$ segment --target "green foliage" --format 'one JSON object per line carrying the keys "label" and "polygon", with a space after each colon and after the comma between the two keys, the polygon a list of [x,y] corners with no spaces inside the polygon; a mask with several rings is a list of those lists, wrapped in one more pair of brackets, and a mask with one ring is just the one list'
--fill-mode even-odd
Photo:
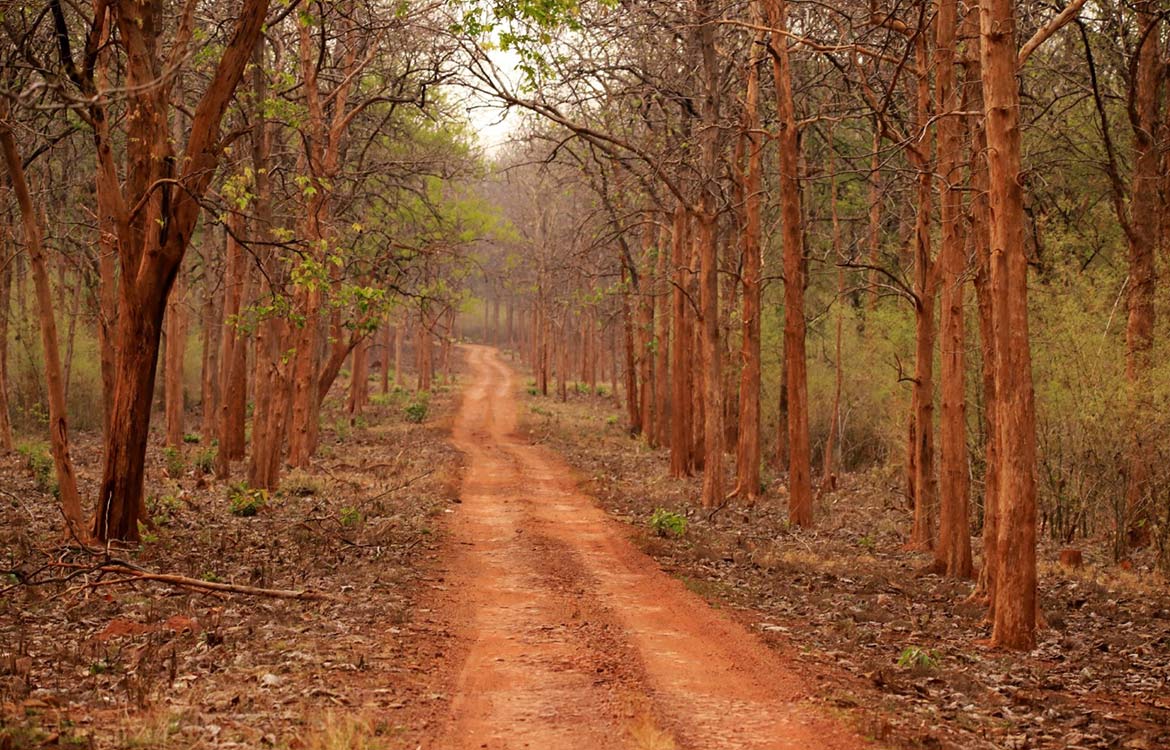
{"label": "green foliage", "polygon": [[364,519],[362,512],[358,508],[347,506],[340,509],[339,521],[343,527],[354,527],[360,525]]}
{"label": "green foliage", "polygon": [[163,449],[164,464],[169,477],[176,478],[182,475],[186,469],[186,460],[181,449],[173,446],[168,446]]}
{"label": "green foliage", "polygon": [[243,482],[229,484],[227,495],[230,504],[229,509],[232,514],[239,517],[253,517],[266,508],[269,500],[269,495],[266,490],[258,488],[253,489]]}
{"label": "green foliage", "polygon": [[177,497],[169,494],[161,496],[149,496],[146,502],[147,510],[154,524],[161,527],[173,526],[184,503]]}
{"label": "green foliage", "polygon": [[186,433],[183,437],[183,442],[187,444],[197,444],[201,443],[202,438],[200,434],[194,433]]}
{"label": "green foliage", "polygon": [[422,423],[426,418],[429,408],[429,393],[425,391],[420,391],[415,397],[415,399],[403,409],[406,420],[412,423]]}
{"label": "green foliage", "polygon": [[683,515],[661,508],[657,508],[650,517],[649,524],[654,533],[661,537],[671,537],[680,538],[685,535],[688,527],[688,521]]}
{"label": "green foliage", "polygon": [[897,662],[898,667],[909,669],[916,672],[927,672],[932,671],[938,666],[939,656],[937,652],[924,649],[917,646],[908,646],[902,650]]}
{"label": "green foliage", "polygon": [[55,465],[48,445],[41,442],[28,442],[18,446],[17,451],[25,460],[26,467],[34,479],[36,487],[39,491],[57,496],[59,492],[56,477]]}

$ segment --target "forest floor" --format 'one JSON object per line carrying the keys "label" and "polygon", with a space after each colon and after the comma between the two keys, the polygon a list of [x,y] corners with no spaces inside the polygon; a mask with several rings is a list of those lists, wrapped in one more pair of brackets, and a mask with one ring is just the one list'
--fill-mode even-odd
{"label": "forest floor", "polygon": [[[459,394],[442,385],[432,395],[424,424],[412,423],[421,413],[405,390],[378,396],[355,425],[332,401],[327,402],[319,452],[310,470],[289,473],[276,496],[251,495],[206,475],[211,454],[205,444],[192,442],[180,455],[153,444],[148,461],[148,506],[155,528],[145,530],[142,547],[121,554],[145,569],[205,580],[326,594],[329,600],[316,601],[223,594],[149,582],[116,582],[120,575],[83,572],[100,560],[62,547],[60,514],[51,492],[52,472],[38,444],[0,460],[0,566],[44,585],[20,586],[13,574],[0,576],[0,748],[300,748],[415,747],[445,699],[436,692],[436,664],[443,660],[444,637],[420,600],[431,586],[442,543],[443,520],[457,501],[463,458],[448,441]],[[94,436],[78,436],[74,448],[84,496],[93,497],[100,468],[100,448]]]}
{"label": "forest floor", "polygon": [[[889,478],[876,473],[843,477],[839,490],[819,501],[816,530],[791,530],[777,485],[753,510],[730,506],[713,515],[696,511],[697,481],[668,479],[667,454],[625,434],[611,399],[572,392],[567,403],[538,396],[493,351],[472,347],[459,385],[437,389],[422,425],[406,391],[379,398],[355,426],[334,405],[328,410],[319,458],[246,516],[234,514],[251,497],[206,475],[207,447],[194,442],[180,455],[152,448],[148,482],[153,523],[140,548],[123,553],[145,569],[201,579],[326,594],[322,601],[222,594],[87,572],[98,560],[61,548],[59,515],[39,447],[0,460],[0,568],[18,572],[0,579],[0,748],[436,748],[850,748],[868,745],[902,748],[1170,748],[1170,597],[1160,576],[1108,566],[1104,550],[1087,544],[1085,569],[1042,566],[1042,602],[1049,624],[1036,651],[1022,656],[986,650],[982,607],[964,601],[971,585],[928,574],[925,557],[902,550],[910,518]],[[83,436],[74,447],[84,491],[92,496],[100,465],[98,444]],[[647,521],[661,507],[689,519],[682,536],[658,536]]]}
{"label": "forest floor", "polygon": [[[1041,549],[1041,604],[1048,623],[1034,651],[1025,655],[989,650],[979,642],[989,637],[985,606],[967,600],[973,584],[930,574],[928,557],[904,550],[911,517],[892,477],[874,472],[843,477],[836,491],[818,500],[814,530],[791,529],[780,483],[771,481],[768,494],[752,509],[730,505],[713,514],[695,509],[699,479],[670,479],[668,454],[626,434],[613,400],[571,390],[567,402],[538,395],[529,380],[522,429],[530,442],[550,447],[574,466],[584,492],[596,497],[609,514],[630,524],[633,540],[668,572],[793,662],[821,704],[836,708],[861,734],[897,748],[1026,748],[1163,750],[1170,747],[1170,595],[1166,579],[1140,558],[1129,571],[1110,563],[1107,541],[1083,542],[1086,567],[1068,570],[1056,564],[1059,548],[1045,543]],[[649,520],[659,507],[687,517],[684,535],[657,535]]]}

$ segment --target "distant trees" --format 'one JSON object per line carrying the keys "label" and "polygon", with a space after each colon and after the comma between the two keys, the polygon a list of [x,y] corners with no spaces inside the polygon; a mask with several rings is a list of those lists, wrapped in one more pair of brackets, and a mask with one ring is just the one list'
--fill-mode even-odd
{"label": "distant trees", "polygon": [[[886,393],[876,357],[907,390],[909,426],[905,471],[913,518],[907,542],[933,555],[933,569],[950,577],[973,577],[972,530],[985,536],[978,592],[989,597],[999,645],[1027,647],[1034,629],[1038,467],[1026,286],[1054,210],[1029,207],[1022,142],[1032,117],[1045,117],[1063,90],[1019,100],[1021,67],[1030,57],[1068,66],[1070,37],[1057,32],[1078,17],[1079,3],[1051,14],[992,0],[975,9],[947,2],[894,7],[853,2],[829,11],[806,4],[763,0],[749,4],[697,3],[687,8],[637,2],[536,14],[524,5],[492,7],[510,45],[525,60],[529,94],[519,91],[471,44],[471,66],[478,88],[546,121],[530,131],[527,159],[546,161],[560,184],[588,185],[591,210],[580,222],[609,253],[590,257],[594,275],[611,278],[612,312],[625,326],[610,339],[614,368],[624,371],[630,426],[653,446],[666,434],[674,477],[703,471],[702,506],[721,505],[736,496],[750,505],[760,484],[759,414],[780,414],[775,453],[784,457],[789,519],[799,526],[814,522],[813,444],[823,457],[818,498],[833,493],[832,457],[858,448],[857,401]],[[1120,11],[1147,41],[1130,44],[1136,180],[1150,181],[1149,143],[1163,143],[1160,88],[1136,73],[1158,47],[1147,5]],[[531,318],[543,322],[557,267],[582,265],[566,246],[544,247]],[[1099,108],[1103,123],[1117,114],[1105,96],[1086,99],[1083,90],[1071,105],[1083,118]],[[1144,308],[1130,288],[1130,382],[1141,384],[1133,319]],[[543,384],[545,323],[537,323],[529,352]],[[897,311],[879,300],[890,294],[910,302],[914,313],[909,339]],[[729,496],[723,492],[723,455],[734,443],[736,484]],[[821,355],[828,307],[835,306],[833,356]],[[1131,452],[1127,480],[1131,490],[1150,461]],[[647,409],[647,393],[671,393],[669,408]],[[978,322],[981,347],[974,353],[968,341],[969,318]],[[1140,212],[1161,199],[1150,189],[1129,210]],[[833,386],[824,388],[822,358],[832,362]],[[478,15],[469,37],[494,28]],[[758,95],[763,85],[775,90],[772,105]],[[669,264],[647,262],[669,248]],[[563,21],[571,43],[552,34]],[[669,358],[642,356],[650,344]],[[903,367],[903,352],[914,356],[914,368]],[[1134,265],[1133,279],[1154,278]],[[778,410],[760,408],[765,393]],[[971,282],[979,315],[971,316]],[[658,304],[667,284],[670,307]]]}

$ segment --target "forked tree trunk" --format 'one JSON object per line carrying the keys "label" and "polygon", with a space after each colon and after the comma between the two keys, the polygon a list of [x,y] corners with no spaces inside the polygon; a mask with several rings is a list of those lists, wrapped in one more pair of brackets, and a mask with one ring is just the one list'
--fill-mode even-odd
{"label": "forked tree trunk", "polygon": [[939,541],[935,553],[935,562],[948,577],[969,578],[974,574],[969,527],[969,499],[970,491],[966,435],[964,296],[964,278],[967,245],[962,230],[961,168],[960,163],[962,121],[958,116],[959,100],[955,79],[957,20],[957,0],[939,0],[935,55],[936,95],[941,116],[937,124],[939,173],[941,181],[940,217],[941,243],[939,264],[941,268],[941,335],[940,508]]}
{"label": "forked tree trunk", "polygon": [[8,125],[8,105],[6,99],[0,106],[0,146],[22,219],[27,253],[36,293],[49,406],[49,435],[61,505],[68,532],[82,542],[88,538],[84,524],[80,498],[70,452],[64,387],[52,293],[44,255],[42,227],[38,221],[13,132]]}
{"label": "forked tree trunk", "polygon": [[130,105],[139,115],[129,123],[129,140],[142,146],[129,151],[124,186],[114,161],[101,95],[92,97],[90,115],[94,125],[102,225],[115,228],[121,266],[112,411],[105,449],[105,461],[93,528],[98,540],[117,539],[138,541],[138,520],[144,511],[143,472],[162,323],[167,297],[190,241],[200,212],[199,202],[214,175],[223,150],[218,137],[221,122],[263,28],[268,0],[244,0],[230,39],[193,114],[183,155],[175,159],[168,123],[168,85],[158,83],[159,51],[146,36],[157,26],[156,7],[150,4],[111,4],[108,8],[123,47],[133,52],[126,57],[126,89]]}
{"label": "forked tree trunk", "polygon": [[[752,56],[748,63],[744,110],[743,137],[746,143],[747,163],[743,178],[744,225],[742,243],[743,327],[742,338],[736,468],[737,484],[735,491],[747,505],[753,505],[760,490],[761,285],[762,249],[761,205],[762,201],[762,157],[763,143],[758,112],[759,96],[759,67],[762,61],[758,55],[764,41],[762,34],[756,36]],[[758,6],[752,14],[759,21]]]}
{"label": "forked tree trunk", "polygon": [[[793,525],[810,526],[813,522],[807,394],[807,368],[805,346],[806,325],[804,315],[804,246],[799,179],[799,136],[794,104],[792,74],[787,39],[779,33],[772,33],[771,43],[774,77],[777,95],[779,174],[785,291],[784,361],[786,370],[787,446],[789,474],[789,520]],[[767,0],[768,25],[776,29],[787,30],[786,0]]]}
{"label": "forked tree trunk", "polygon": [[1003,469],[1000,476],[999,527],[992,644],[1006,648],[1029,649],[1034,647],[1037,616],[1036,565],[1035,411],[1028,329],[1027,276],[1028,270],[1024,231],[1023,192],[1020,177],[1021,150],[1017,64],[1016,20],[1013,0],[981,0],[981,61],[987,136],[991,254],[991,285],[996,346],[996,381],[998,450]]}

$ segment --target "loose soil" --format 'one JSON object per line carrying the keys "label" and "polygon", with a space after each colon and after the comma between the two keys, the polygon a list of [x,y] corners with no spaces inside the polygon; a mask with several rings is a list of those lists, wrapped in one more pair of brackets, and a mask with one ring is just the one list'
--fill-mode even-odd
{"label": "loose soil", "polygon": [[452,520],[449,539],[453,554],[445,599],[457,641],[467,644],[462,668],[455,679],[448,718],[427,747],[456,748],[703,748],[857,748],[865,743],[807,699],[813,689],[791,664],[734,621],[719,614],[629,542],[627,529],[612,520],[579,490],[570,470],[557,455],[516,436],[516,385],[511,371],[491,348],[468,347],[471,383],[454,426],[454,442],[469,457],[459,510]]}

